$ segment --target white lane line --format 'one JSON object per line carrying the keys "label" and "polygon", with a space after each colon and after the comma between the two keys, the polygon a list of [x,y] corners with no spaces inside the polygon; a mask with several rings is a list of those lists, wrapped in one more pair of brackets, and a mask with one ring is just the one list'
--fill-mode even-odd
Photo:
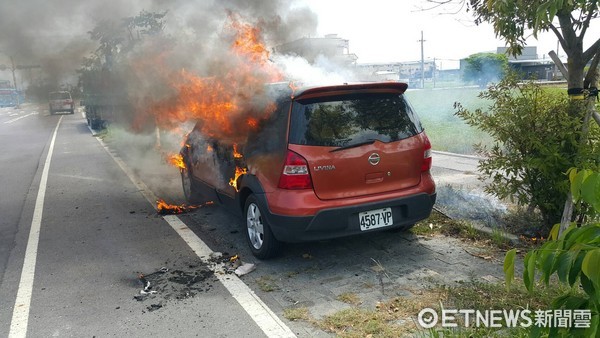
{"label": "white lane line", "polygon": [[[29,116],[38,114],[37,112],[33,112],[28,114],[9,120],[4,122],[6,124],[12,123],[24,118],[25,118]],[[9,116],[14,116],[12,115],[11,115]]]}
{"label": "white lane line", "polygon": [[[269,337],[296,337],[289,327],[279,319],[275,313],[240,279],[235,275],[226,275],[217,273],[215,275],[230,293],[263,331]],[[203,261],[208,262],[208,258],[213,251],[184,223],[176,215],[168,215],[163,217],[188,245]]]}
{"label": "white lane line", "polygon": [[50,143],[48,153],[44,165],[39,186],[38,194],[36,199],[31,226],[22,268],[21,277],[14,306],[9,335],[10,338],[22,337],[26,337],[32,294],[39,239],[46,188],[50,165],[58,129],[62,120],[61,116],[56,126]]}
{"label": "white lane line", "polygon": [[[233,274],[229,275],[218,274],[214,274],[229,292],[262,330],[269,337],[297,337],[293,332],[240,278]],[[196,254],[199,258],[206,262],[213,251],[178,217],[174,215],[163,216],[163,218],[180,236]],[[157,198],[154,194],[142,181],[138,179],[124,162],[119,157],[112,153],[108,147],[100,138],[96,137],[107,152],[130,179],[136,187],[155,209]],[[210,269],[212,265],[208,265]]]}

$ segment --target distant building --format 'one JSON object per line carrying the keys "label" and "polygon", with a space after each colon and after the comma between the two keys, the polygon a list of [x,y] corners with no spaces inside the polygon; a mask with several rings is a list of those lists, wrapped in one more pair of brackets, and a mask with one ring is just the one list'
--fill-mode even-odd
{"label": "distant building", "polygon": [[507,53],[507,47],[497,47],[497,54],[506,54],[508,57],[509,66],[523,75],[523,79],[551,80],[557,77],[554,62],[550,59],[539,59],[536,46],[532,46],[528,47],[524,47],[522,51],[521,55],[514,56]]}
{"label": "distant building", "polygon": [[298,56],[302,57],[312,64],[316,61],[319,56],[325,57],[329,60],[341,65],[346,66],[355,65],[358,58],[355,54],[349,52],[349,40],[338,37],[337,34],[329,34],[324,37],[318,38],[303,38],[287,43],[275,47],[275,51],[280,54]]}
{"label": "distant building", "polygon": [[[356,67],[359,75],[366,80],[382,80],[380,81],[391,80],[409,82],[416,82],[420,81],[422,76],[421,71],[421,61],[411,61],[409,62],[374,63],[357,64]],[[436,70],[435,62],[431,60],[426,60],[423,65],[425,79],[430,79],[433,77]]]}

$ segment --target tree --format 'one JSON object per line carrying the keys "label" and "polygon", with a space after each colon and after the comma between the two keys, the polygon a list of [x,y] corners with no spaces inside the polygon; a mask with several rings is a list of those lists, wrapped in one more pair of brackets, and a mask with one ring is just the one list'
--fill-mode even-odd
{"label": "tree", "polygon": [[[531,30],[535,38],[540,32],[552,31],[556,36],[568,58],[566,69],[558,59],[553,57],[555,62],[566,78],[568,83],[568,92],[571,99],[570,103],[569,114],[572,118],[582,121],[582,129],[580,135],[579,144],[585,143],[587,139],[588,122],[592,116],[596,122],[600,125],[600,115],[595,110],[595,101],[598,96],[598,65],[600,61],[600,37],[584,51],[583,42],[591,22],[600,15],[599,0],[486,0],[428,0],[437,5],[457,2],[467,5],[467,9],[473,13],[476,25],[487,21],[493,25],[496,35],[506,41],[509,53],[516,55],[520,54],[525,44],[526,31]],[[573,212],[573,200],[569,192],[563,212],[561,231],[567,227],[571,220]],[[573,152],[578,152],[578,148],[574,145]],[[586,66],[589,62],[591,66],[586,70]]]}
{"label": "tree", "polygon": [[474,82],[479,85],[480,88],[485,88],[488,83],[500,80],[504,75],[508,66],[508,59],[506,55],[493,53],[477,53],[479,54],[474,54],[465,59],[465,67],[463,77],[464,81]]}

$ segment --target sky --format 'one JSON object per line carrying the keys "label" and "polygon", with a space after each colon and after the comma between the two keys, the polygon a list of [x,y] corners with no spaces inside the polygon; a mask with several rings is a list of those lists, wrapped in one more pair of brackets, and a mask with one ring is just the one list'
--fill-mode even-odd
{"label": "sky", "polygon": [[[424,38],[424,59],[436,59],[437,66],[443,69],[458,68],[458,60],[480,52],[495,52],[497,47],[505,46],[504,42],[496,37],[491,25],[485,24],[478,26],[474,25],[472,15],[462,10],[454,15],[457,10],[456,5],[444,6],[429,10],[421,10],[421,8],[432,8],[431,4],[424,0],[405,1],[387,0],[351,1],[347,0],[301,0],[318,14],[318,36],[335,33],[340,37],[349,40],[350,52],[357,54],[359,63],[407,61],[421,60],[420,38],[422,30]],[[551,50],[556,50],[557,40],[553,33],[548,32],[540,34],[537,41],[532,37],[528,39],[528,46],[537,46],[537,53],[541,59]],[[587,34],[586,47],[600,37],[600,20],[596,18]],[[565,55],[559,49],[559,55]]]}
{"label": "sky", "polygon": [[[229,11],[240,13],[241,17],[261,23],[270,47],[306,36],[321,37],[331,33],[349,41],[350,51],[358,56],[358,63],[417,61],[421,59],[421,32],[423,32],[425,60],[435,59],[438,69],[458,69],[459,60],[478,52],[495,52],[497,47],[504,46],[504,42],[496,38],[490,24],[474,25],[472,15],[452,5],[425,10],[433,5],[425,0],[371,0],[367,1],[345,0],[169,0],[38,0],[14,1],[0,0],[0,65],[10,66],[9,56],[13,56],[17,65],[40,65],[48,78],[73,83],[76,76],[75,71],[86,57],[97,47],[97,43],[90,40],[88,32],[99,22],[106,19],[118,19],[135,15],[142,9],[161,12],[168,9],[166,30],[180,42],[177,49],[190,59],[213,54],[222,48],[217,37],[223,29]],[[538,56],[542,58],[557,47],[556,37],[551,33],[541,33],[538,41],[530,37],[528,46],[538,46]],[[588,46],[600,36],[600,19],[595,19],[588,32],[583,45]],[[0,71],[0,79],[11,78],[10,70]],[[27,79],[26,73],[17,73]]]}

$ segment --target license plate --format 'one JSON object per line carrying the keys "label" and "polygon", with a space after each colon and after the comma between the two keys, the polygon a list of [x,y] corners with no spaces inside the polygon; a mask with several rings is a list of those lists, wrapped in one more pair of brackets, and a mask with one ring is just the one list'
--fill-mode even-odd
{"label": "license plate", "polygon": [[361,230],[362,231],[368,230],[381,227],[393,225],[393,221],[392,212],[391,208],[383,208],[359,213],[358,217]]}

